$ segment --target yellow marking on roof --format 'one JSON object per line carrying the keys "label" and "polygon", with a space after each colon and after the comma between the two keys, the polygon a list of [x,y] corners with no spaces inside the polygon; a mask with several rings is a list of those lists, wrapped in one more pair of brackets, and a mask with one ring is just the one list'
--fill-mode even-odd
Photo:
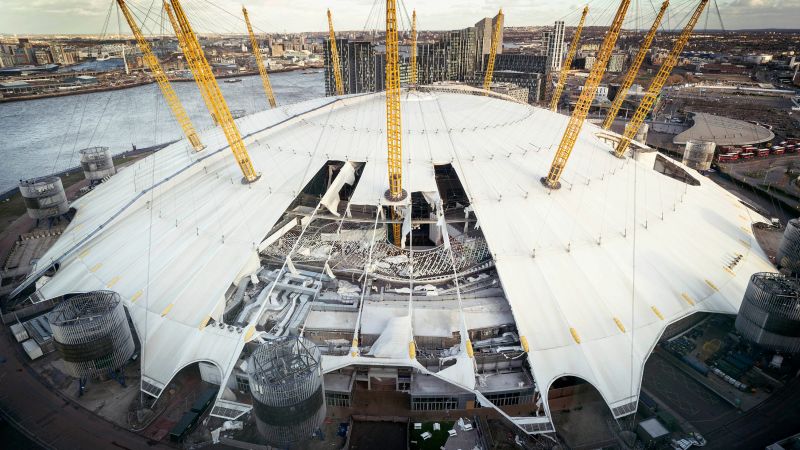
{"label": "yellow marking on roof", "polygon": [[751,245],[750,241],[742,240],[744,239],[739,239],[739,242],[743,245],[749,248],[751,247]]}
{"label": "yellow marking on roof", "polygon": [[206,316],[201,322],[199,326],[200,331],[201,330],[206,327],[211,318],[210,316]]}
{"label": "yellow marking on roof", "polygon": [[747,216],[743,215],[739,215],[740,218],[744,220],[749,220],[749,218]]}
{"label": "yellow marking on roof", "polygon": [[733,276],[735,276],[736,275],[734,271],[730,268],[726,266],[723,266],[723,269],[729,274]]}
{"label": "yellow marking on roof", "polygon": [[694,306],[695,305],[695,301],[686,293],[682,293],[681,296],[690,306]]}
{"label": "yellow marking on roof", "polygon": [[254,326],[250,326],[245,334],[244,338],[245,342],[248,342],[253,335],[255,331],[255,327]]}
{"label": "yellow marking on roof", "polygon": [[613,319],[618,328],[624,333],[626,332],[626,330],[622,322],[619,318],[615,317]]}
{"label": "yellow marking on roof", "polygon": [[707,285],[716,291],[719,291],[719,288],[711,281],[707,279],[705,281]]}
{"label": "yellow marking on roof", "polygon": [[116,276],[110,280],[106,286],[107,288],[111,288],[119,282],[121,278],[120,276]]}
{"label": "yellow marking on roof", "polygon": [[133,294],[133,295],[130,300],[132,303],[135,302],[142,296],[143,292],[140,290]]}
{"label": "yellow marking on roof", "polygon": [[580,344],[581,342],[581,341],[580,337],[575,328],[570,327],[570,332],[572,335],[572,336],[576,343]]}
{"label": "yellow marking on roof", "polygon": [[102,266],[102,263],[98,263],[90,269],[90,272],[94,273],[98,271]]}
{"label": "yellow marking on roof", "polygon": [[174,306],[174,303],[171,303],[162,311],[161,316],[163,317],[167,315]]}
{"label": "yellow marking on roof", "polygon": [[660,320],[664,320],[664,316],[662,314],[656,306],[651,306],[651,308],[654,313]]}
{"label": "yellow marking on roof", "polygon": [[526,353],[529,352],[529,345],[526,336],[521,336],[520,338],[520,342],[523,349]]}
{"label": "yellow marking on roof", "polygon": [[409,355],[411,359],[415,359],[416,357],[416,349],[415,344],[413,341],[409,343]]}
{"label": "yellow marking on roof", "polygon": [[474,356],[474,351],[470,340],[467,340],[466,343],[466,347],[467,355],[471,358],[475,357]]}
{"label": "yellow marking on roof", "polygon": [[749,235],[752,233],[751,229],[743,226],[739,228]]}
{"label": "yellow marking on roof", "polygon": [[84,259],[90,253],[90,249],[87,248],[82,252],[79,254],[79,259]]}

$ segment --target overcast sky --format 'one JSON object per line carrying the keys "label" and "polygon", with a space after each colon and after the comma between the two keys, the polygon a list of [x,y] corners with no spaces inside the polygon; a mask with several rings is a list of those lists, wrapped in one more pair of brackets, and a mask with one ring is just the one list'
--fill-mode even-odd
{"label": "overcast sky", "polygon": [[[238,16],[242,4],[247,5],[256,29],[273,32],[323,31],[327,28],[325,9],[332,8],[336,30],[361,30],[365,28],[374,28],[380,24],[382,12],[370,15],[373,4],[384,5],[382,0],[184,0],[183,3],[191,21],[199,31],[234,32],[242,25],[217,7]],[[578,12],[585,2],[569,0],[405,0],[404,4],[410,15],[412,7],[417,9],[419,28],[436,30],[461,28],[473,24],[481,17],[495,15],[500,6],[504,8],[507,26],[546,25],[562,17],[569,25],[577,22]],[[58,34],[62,33],[99,34],[103,30],[109,7],[115,0],[3,0],[0,15],[0,34]],[[757,28],[800,28],[800,0],[717,0],[726,29]],[[617,0],[591,0],[589,24],[607,24]],[[658,6],[662,0],[634,0],[628,15],[630,25],[639,17],[643,22],[653,17],[653,8]],[[156,11],[149,27],[157,29],[160,25],[160,0],[128,0],[141,12],[153,4]],[[676,22],[685,17],[688,3],[695,4],[697,0],[671,0]],[[110,33],[117,33],[118,25],[116,6],[110,18],[108,29]],[[713,15],[708,19],[708,28],[720,28],[712,4]],[[700,23],[699,28],[705,28],[705,17]],[[123,20],[122,31],[128,32]]]}

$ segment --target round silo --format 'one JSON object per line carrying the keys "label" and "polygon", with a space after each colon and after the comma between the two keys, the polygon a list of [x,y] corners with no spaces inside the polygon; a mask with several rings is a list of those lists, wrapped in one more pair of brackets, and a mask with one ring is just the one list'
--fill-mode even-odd
{"label": "round silo", "polygon": [[800,219],[791,219],[787,224],[777,252],[777,264],[779,268],[787,270],[793,274],[800,274]]}
{"label": "round silo", "polygon": [[249,360],[247,369],[257,428],[270,445],[284,447],[309,439],[321,425],[326,413],[320,351],[313,343],[303,338],[286,336],[263,344],[254,351]]}
{"label": "round silo", "polygon": [[715,143],[711,141],[693,140],[689,140],[686,144],[683,157],[683,164],[698,171],[705,171],[710,169],[716,147]]}
{"label": "round silo", "polygon": [[737,331],[747,339],[759,345],[772,350],[788,352],[800,352],[800,286],[797,281],[776,273],[755,273],[751,278],[743,299],[735,324]]}
{"label": "round silo", "polygon": [[47,315],[52,331],[55,350],[63,357],[66,372],[77,378],[95,378],[122,367],[133,354],[135,346],[126,315],[119,294],[111,291],[96,291],[75,296],[65,300],[59,304]]}
{"label": "round silo", "polygon": [[60,178],[56,176],[46,176],[42,177],[20,181],[19,189],[27,210],[28,215],[32,218],[38,220],[56,217],[67,213],[69,209],[69,204]]}
{"label": "round silo", "polygon": [[98,182],[115,174],[116,172],[112,156],[108,147],[88,147],[80,150],[81,160],[81,165],[84,173],[85,179],[91,182]]}

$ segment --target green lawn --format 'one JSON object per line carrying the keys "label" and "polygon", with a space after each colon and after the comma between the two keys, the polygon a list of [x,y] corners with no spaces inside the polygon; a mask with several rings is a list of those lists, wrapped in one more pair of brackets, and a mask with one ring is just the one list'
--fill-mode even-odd
{"label": "green lawn", "polygon": [[[423,422],[421,431],[413,429],[413,420],[410,425],[411,427],[410,439],[412,442],[409,447],[413,450],[438,450],[444,445],[448,438],[448,430],[452,429],[454,425],[454,422],[439,422],[441,427],[438,431],[433,431],[433,426],[434,422]],[[420,435],[425,432],[430,432],[433,436],[427,440],[423,440]]]}

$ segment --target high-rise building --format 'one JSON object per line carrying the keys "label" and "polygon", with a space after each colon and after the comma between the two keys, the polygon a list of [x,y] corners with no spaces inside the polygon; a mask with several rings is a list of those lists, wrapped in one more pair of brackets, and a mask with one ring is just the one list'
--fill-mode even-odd
{"label": "high-rise building", "polygon": [[553,30],[550,32],[545,32],[544,39],[544,45],[551,70],[556,71],[560,71],[562,67],[565,50],[564,41],[565,34],[564,29],[564,21],[556,21]]}
{"label": "high-rise building", "polygon": [[431,43],[420,43],[417,47],[417,56],[418,84],[431,84],[435,82],[447,80],[447,47],[442,41]]}
{"label": "high-rise building", "polygon": [[[475,31],[476,45],[476,65],[475,70],[485,70],[486,55],[490,54],[494,28],[500,14],[492,18],[487,17],[477,22],[474,27]],[[501,26],[499,38],[499,42],[503,43],[504,30]],[[497,54],[502,54],[503,50],[502,44],[497,46]]]}
{"label": "high-rise building", "polygon": [[[547,56],[543,55],[516,53],[505,53],[507,54],[497,55],[494,68],[497,71],[516,71],[525,72],[546,73],[548,65],[548,60]],[[488,59],[488,55],[484,57],[484,68]]]}
{"label": "high-rise building", "polygon": [[627,58],[626,53],[615,53],[610,56],[609,63],[607,70],[611,73],[619,73],[623,71],[625,62]]}
{"label": "high-rise building", "polygon": [[446,32],[443,38],[443,41],[447,48],[447,79],[455,81],[463,81],[476,70],[477,46],[476,29],[473,27]]}
{"label": "high-rise building", "polygon": [[[543,90],[545,86],[544,78],[544,74],[532,72],[509,71],[495,70],[492,78],[493,82],[504,83],[509,83],[528,89],[528,96],[527,103],[534,104],[540,102],[543,97]],[[467,80],[468,83],[478,86],[482,85],[486,73],[482,71],[476,71],[473,76]]]}

